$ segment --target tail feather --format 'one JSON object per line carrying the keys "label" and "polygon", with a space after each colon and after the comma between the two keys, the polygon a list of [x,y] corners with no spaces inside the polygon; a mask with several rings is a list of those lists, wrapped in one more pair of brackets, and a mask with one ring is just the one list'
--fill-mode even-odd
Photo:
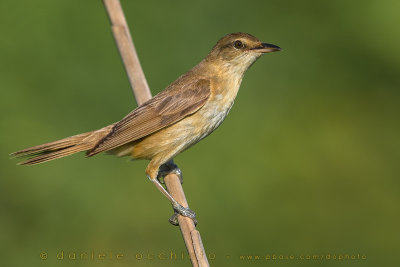
{"label": "tail feather", "polygon": [[28,148],[12,153],[10,156],[18,158],[26,158],[28,159],[17,164],[24,165],[32,165],[41,163],[63,157],[83,151],[86,151],[91,149],[111,131],[113,124],[96,131],[88,132],[69,137],[63,139],[48,143]]}

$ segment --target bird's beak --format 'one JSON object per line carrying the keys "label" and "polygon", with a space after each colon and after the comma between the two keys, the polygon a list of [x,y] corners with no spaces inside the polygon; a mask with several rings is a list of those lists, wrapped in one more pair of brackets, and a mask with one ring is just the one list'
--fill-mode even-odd
{"label": "bird's beak", "polygon": [[260,46],[250,49],[253,50],[256,52],[261,53],[265,53],[281,51],[282,49],[279,47],[275,45],[266,43],[261,43]]}

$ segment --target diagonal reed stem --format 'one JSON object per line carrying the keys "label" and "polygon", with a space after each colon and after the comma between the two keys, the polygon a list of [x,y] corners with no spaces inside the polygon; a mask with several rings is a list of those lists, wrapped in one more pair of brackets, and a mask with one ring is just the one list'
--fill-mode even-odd
{"label": "diagonal reed stem", "polygon": [[[151,98],[151,93],[146,79],[137,55],[123,11],[119,0],[103,0],[103,2],[109,17],[114,38],[118,48],[134,94],[139,106]],[[192,219],[178,215],[179,226],[193,266],[197,266],[201,267],[209,265],[201,239],[200,232],[196,229]],[[164,180],[168,191],[183,207],[189,207],[179,178],[176,174],[171,173],[166,176]]]}

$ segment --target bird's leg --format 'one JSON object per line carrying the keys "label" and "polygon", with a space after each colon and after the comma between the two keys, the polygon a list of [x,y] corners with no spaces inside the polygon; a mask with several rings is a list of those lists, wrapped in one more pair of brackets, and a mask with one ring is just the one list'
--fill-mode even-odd
{"label": "bird's leg", "polygon": [[[176,225],[178,225],[177,216],[179,214],[183,216],[191,218],[195,224],[197,226],[197,222],[195,212],[188,208],[183,207],[183,206],[176,201],[162,185],[158,179],[158,167],[156,168],[152,168],[155,167],[152,163],[150,163],[146,170],[146,174],[149,179],[164,196],[170,201],[172,205],[174,210],[174,214],[172,216],[169,220],[171,224]],[[173,165],[177,167],[172,161]],[[178,168],[179,172],[181,171]],[[174,167],[173,170],[175,169]],[[170,173],[172,172],[167,172]]]}
{"label": "bird's leg", "polygon": [[160,192],[164,194],[171,203],[173,207],[174,211],[174,213],[170,219],[169,218],[170,223],[174,225],[178,225],[177,219],[177,215],[179,214],[183,216],[191,218],[194,222],[196,225],[197,223],[195,212],[189,209],[184,207],[175,200],[161,184],[157,179],[153,179],[149,177],[148,177],[154,184]]}

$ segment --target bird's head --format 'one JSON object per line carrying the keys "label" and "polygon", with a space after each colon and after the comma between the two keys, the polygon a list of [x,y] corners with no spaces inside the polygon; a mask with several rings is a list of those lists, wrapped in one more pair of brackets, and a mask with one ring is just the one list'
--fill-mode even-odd
{"label": "bird's head", "polygon": [[219,65],[222,65],[236,72],[242,72],[242,75],[255,61],[255,60],[265,53],[280,51],[282,49],[275,45],[264,43],[252,35],[245,33],[232,33],[221,38],[213,48],[207,57],[205,61],[214,62]]}

